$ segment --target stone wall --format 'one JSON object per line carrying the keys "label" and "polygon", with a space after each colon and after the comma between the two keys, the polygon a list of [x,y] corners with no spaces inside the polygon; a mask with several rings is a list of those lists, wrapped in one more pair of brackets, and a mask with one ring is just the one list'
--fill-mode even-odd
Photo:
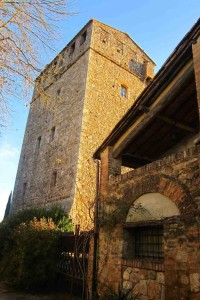
{"label": "stone wall", "polygon": [[[84,103],[85,89],[89,57],[89,50],[91,30],[91,25],[88,29],[87,39],[84,44],[80,44],[80,37],[76,42],[77,45],[73,54],[69,54],[70,44],[62,52],[62,73],[55,78],[57,71],[58,62],[47,67],[40,77],[37,79],[35,89],[27,123],[17,174],[13,196],[12,212],[21,209],[37,206],[47,206],[56,204],[60,204],[69,212],[71,208],[74,196],[79,146],[82,122],[82,115]],[[53,172],[57,172],[56,186],[51,186]],[[55,132],[54,139],[51,141],[51,130],[55,126]],[[39,137],[41,136],[40,149],[36,149]],[[26,183],[26,191],[24,191],[24,183]],[[56,67],[56,71],[52,70]]]}
{"label": "stone wall", "polygon": [[152,267],[152,269],[131,266],[135,264],[133,263],[135,262],[128,262],[124,260],[123,261],[122,277],[123,281],[123,287],[125,290],[129,289],[133,289],[133,293],[136,295],[139,294],[141,300],[154,299],[164,299],[165,289],[165,278],[163,270],[163,266],[155,263],[155,271]]}
{"label": "stone wall", "polygon": [[[141,62],[145,59],[150,61],[153,70],[154,65],[146,54],[125,34],[121,32],[94,20],[93,26],[89,59],[88,73],[86,85],[86,90],[83,114],[82,130],[80,143],[75,195],[72,213],[73,218],[76,222],[81,224],[82,228],[87,229],[93,227],[90,215],[92,215],[94,198],[95,196],[96,167],[92,157],[93,153],[111,131],[116,124],[135,100],[139,93],[146,87],[145,79],[139,77],[134,73],[130,72],[128,62],[132,58],[133,52],[137,54],[137,60]],[[120,88],[123,83],[128,89],[128,96],[125,98],[120,95]],[[123,46],[123,52],[119,52],[118,45]],[[106,35],[106,40],[103,39]]]}
{"label": "stone wall", "polygon": [[[200,241],[199,237],[200,231],[200,180],[199,167],[200,147],[194,147],[185,151],[175,154],[132,171],[125,174],[119,175],[114,178],[107,178],[108,184],[101,187],[106,190],[100,204],[100,221],[101,227],[99,241],[99,264],[98,275],[99,280],[98,291],[102,300],[107,290],[114,290],[116,293],[119,287],[134,289],[132,293],[139,293],[142,300],[171,300],[178,299],[182,300],[193,299],[197,300],[200,296]],[[159,193],[169,198],[178,208],[180,215],[166,218],[160,220],[164,231],[164,259],[155,261],[148,259],[144,260],[140,259],[126,257],[123,252],[124,236],[124,224],[126,224],[126,217],[130,208],[139,197],[148,193]],[[150,222],[147,217],[147,221],[139,226],[149,226]],[[104,164],[104,168],[109,167]],[[112,164],[111,160],[107,163]],[[112,280],[107,279],[111,276]]]}

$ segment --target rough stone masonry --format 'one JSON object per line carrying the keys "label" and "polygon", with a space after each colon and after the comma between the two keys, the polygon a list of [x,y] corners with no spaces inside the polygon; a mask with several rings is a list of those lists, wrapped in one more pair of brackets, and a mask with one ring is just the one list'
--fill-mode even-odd
{"label": "rough stone masonry", "polygon": [[92,154],[109,133],[114,126],[131,105],[153,76],[155,64],[149,57],[127,34],[94,20],[90,20],[51,63],[47,65],[41,75],[37,78],[24,138],[13,195],[12,208],[12,213],[18,210],[33,207],[47,207],[59,203],[66,211],[70,213],[75,224],[81,224],[82,229],[92,228],[91,218],[95,193],[95,164],[92,158]]}

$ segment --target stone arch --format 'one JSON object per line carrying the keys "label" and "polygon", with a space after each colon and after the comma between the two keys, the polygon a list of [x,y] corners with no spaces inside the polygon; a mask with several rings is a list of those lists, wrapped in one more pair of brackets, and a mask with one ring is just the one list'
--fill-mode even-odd
{"label": "stone arch", "polygon": [[145,194],[152,193],[158,193],[168,198],[175,204],[179,211],[181,216],[186,216],[195,217],[198,213],[198,207],[196,203],[190,193],[190,192],[186,186],[176,178],[163,174],[160,175],[146,176],[141,180],[134,183],[125,189],[123,194],[122,201],[127,203],[126,217],[130,208],[138,198]]}
{"label": "stone arch", "polygon": [[134,204],[135,205],[130,207],[129,211],[126,218],[126,222],[134,222],[156,220],[160,220],[169,217],[176,216],[180,215],[180,212],[174,202],[173,202],[167,197],[159,193],[146,193],[141,196],[137,199],[135,200]]}

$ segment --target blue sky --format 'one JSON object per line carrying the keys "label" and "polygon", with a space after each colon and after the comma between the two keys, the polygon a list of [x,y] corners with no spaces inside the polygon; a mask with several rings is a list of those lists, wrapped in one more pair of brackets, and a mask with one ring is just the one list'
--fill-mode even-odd
{"label": "blue sky", "polygon": [[[69,11],[77,12],[77,15],[69,16],[66,20],[61,22],[61,26],[60,33],[61,39],[55,42],[55,48],[58,53],[82,27],[87,23],[89,19],[94,18],[118,29],[128,33],[146,52],[157,64],[156,70],[158,70],[182,38],[197,20],[199,18],[200,4],[200,0],[159,0],[144,0],[140,1],[136,0],[70,0]],[[11,98],[11,115],[8,121],[8,126],[1,132],[0,141],[0,220],[2,219],[9,194],[12,189],[13,189],[22,142],[28,113],[28,109],[21,98],[21,102]],[[41,67],[50,62],[55,55],[51,53],[44,53]]]}

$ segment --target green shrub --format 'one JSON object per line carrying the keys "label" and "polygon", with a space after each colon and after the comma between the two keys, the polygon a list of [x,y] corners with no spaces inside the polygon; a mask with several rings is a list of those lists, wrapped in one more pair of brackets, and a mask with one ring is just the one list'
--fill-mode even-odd
{"label": "green shrub", "polygon": [[45,287],[53,287],[52,283],[55,277],[56,271],[56,264],[59,253],[60,242],[59,241],[59,233],[62,231],[72,231],[72,224],[68,217],[62,209],[58,207],[54,207],[50,210],[40,209],[32,209],[21,211],[13,215],[6,218],[0,225],[0,279],[9,281],[12,284],[20,288],[35,291]]}
{"label": "green shrub", "polygon": [[35,218],[39,220],[44,217],[47,219],[51,218],[56,225],[57,225],[60,230],[66,232],[73,231],[73,226],[71,221],[68,216],[61,207],[57,206],[53,206],[51,209],[47,210],[43,208],[38,209],[36,208],[23,210],[18,212],[17,213],[7,217],[0,223],[0,261],[2,258],[2,254],[3,256],[5,255],[5,251],[10,251],[15,245],[15,240],[13,240],[12,234],[15,229],[22,223],[26,223],[29,222]]}
{"label": "green shrub", "polygon": [[[29,221],[33,220],[33,218],[37,218],[37,220],[39,220],[43,217],[47,218],[46,219],[50,218],[56,223],[54,224],[58,224],[61,219],[65,218],[70,222],[69,218],[65,211],[59,206],[53,206],[49,209],[41,208],[37,208],[27,209],[20,211],[12,215],[10,215],[3,220],[2,224],[6,224],[6,226],[8,226],[12,229],[19,225],[19,224],[28,222]],[[69,228],[72,229],[72,228],[73,227]]]}
{"label": "green shrub", "polygon": [[34,219],[28,223],[21,223],[18,228],[15,229],[12,235],[13,240],[15,240],[15,245],[9,253],[3,259],[0,264],[0,271],[4,280],[7,280],[11,283],[16,286],[30,291],[34,291],[49,287],[51,286],[54,281],[56,272],[56,264],[59,251],[59,241],[58,228],[52,220],[53,219],[47,219],[43,217],[41,220]]}

